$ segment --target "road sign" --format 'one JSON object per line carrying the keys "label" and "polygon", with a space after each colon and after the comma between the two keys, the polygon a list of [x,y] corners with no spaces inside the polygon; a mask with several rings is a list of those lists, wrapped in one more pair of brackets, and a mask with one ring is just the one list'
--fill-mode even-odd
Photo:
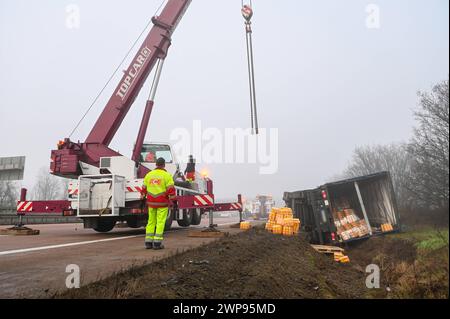
{"label": "road sign", "polygon": [[18,157],[8,157],[0,158],[0,181],[12,181],[23,180],[25,164],[25,156]]}

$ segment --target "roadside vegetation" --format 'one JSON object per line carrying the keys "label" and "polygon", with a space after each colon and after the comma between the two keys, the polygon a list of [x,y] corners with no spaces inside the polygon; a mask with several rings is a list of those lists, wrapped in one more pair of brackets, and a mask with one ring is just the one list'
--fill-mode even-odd
{"label": "roadside vegetation", "polygon": [[449,273],[449,233],[448,228],[440,229],[426,227],[413,229],[404,232],[371,239],[349,250],[353,264],[362,265],[376,264],[381,268],[381,289],[367,290],[366,298],[378,298],[401,299],[416,298],[447,299],[449,295],[448,291]]}

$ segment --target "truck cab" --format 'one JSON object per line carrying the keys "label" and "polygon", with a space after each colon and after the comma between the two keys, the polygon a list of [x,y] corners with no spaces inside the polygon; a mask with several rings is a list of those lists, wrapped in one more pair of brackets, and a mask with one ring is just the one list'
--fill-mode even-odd
{"label": "truck cab", "polygon": [[180,169],[180,164],[177,162],[172,150],[171,146],[165,143],[144,143],[142,147],[140,158],[140,163],[145,167],[151,170],[156,169],[156,160],[159,158],[164,158],[166,162],[166,169],[170,174],[175,175]]}

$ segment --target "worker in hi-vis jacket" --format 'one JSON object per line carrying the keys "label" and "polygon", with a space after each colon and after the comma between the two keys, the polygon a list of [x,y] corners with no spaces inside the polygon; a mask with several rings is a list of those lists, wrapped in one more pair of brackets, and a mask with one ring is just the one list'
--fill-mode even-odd
{"label": "worker in hi-vis jacket", "polygon": [[148,224],[146,228],[145,247],[147,249],[155,249],[157,250],[165,248],[162,244],[164,231],[167,217],[168,217],[170,201],[175,198],[175,190],[173,177],[165,169],[165,162],[164,158],[158,158],[156,162],[156,169],[155,169],[147,174],[144,179],[144,184],[142,188],[142,199],[147,198],[148,214]]}

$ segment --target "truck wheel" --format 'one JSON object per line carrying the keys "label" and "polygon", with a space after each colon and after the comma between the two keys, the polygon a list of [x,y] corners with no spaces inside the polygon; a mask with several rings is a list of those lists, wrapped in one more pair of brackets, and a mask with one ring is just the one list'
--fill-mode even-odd
{"label": "truck wheel", "polygon": [[169,212],[168,215],[166,219],[165,230],[170,230],[172,226],[173,221],[174,211],[170,209],[169,208]]}
{"label": "truck wheel", "polygon": [[138,218],[131,218],[126,221],[127,222],[127,226],[130,228],[136,229],[142,227],[142,224]]}
{"label": "truck wheel", "polygon": [[183,211],[183,218],[179,220],[177,220],[179,226],[184,227],[189,227],[192,223],[192,219],[193,215],[192,210],[188,210],[186,209],[184,210]]}
{"label": "truck wheel", "polygon": [[201,222],[202,213],[200,209],[192,209],[192,219],[191,224],[194,225],[199,225]]}
{"label": "truck wheel", "polygon": [[106,233],[110,231],[115,227],[116,223],[116,221],[115,220],[103,219],[99,219],[96,227],[92,228],[96,231],[102,233]]}

